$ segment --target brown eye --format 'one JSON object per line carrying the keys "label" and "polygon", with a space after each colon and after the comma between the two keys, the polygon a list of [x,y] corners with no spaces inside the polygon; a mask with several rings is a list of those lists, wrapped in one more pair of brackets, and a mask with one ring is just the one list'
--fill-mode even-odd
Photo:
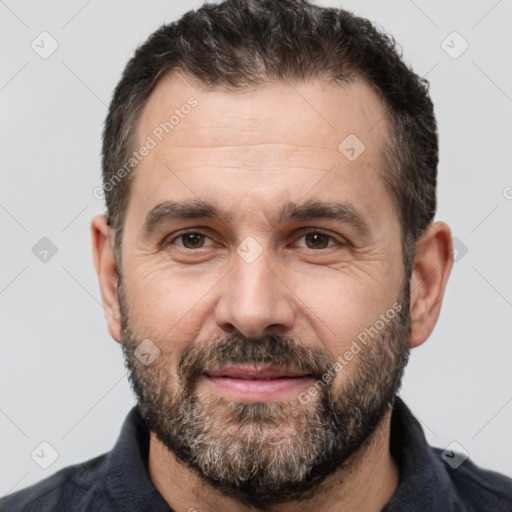
{"label": "brown eye", "polygon": [[322,233],[317,233],[313,232],[309,233],[305,236],[306,243],[309,248],[316,249],[320,249],[327,248],[329,242],[330,236]]}
{"label": "brown eye", "polygon": [[184,233],[170,240],[169,244],[175,244],[183,248],[192,250],[201,248],[205,247],[205,240],[210,238],[205,235],[201,233],[197,232],[187,232],[189,233]]}
{"label": "brown eye", "polygon": [[195,233],[188,233],[184,235],[183,234],[181,238],[183,241],[183,243],[186,248],[193,248],[191,249],[202,247],[204,243],[204,235],[202,235]]}

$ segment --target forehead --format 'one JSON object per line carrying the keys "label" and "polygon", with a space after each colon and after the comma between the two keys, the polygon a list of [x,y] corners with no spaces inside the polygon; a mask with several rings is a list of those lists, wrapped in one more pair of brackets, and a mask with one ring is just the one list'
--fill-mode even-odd
{"label": "forehead", "polygon": [[[195,140],[200,142],[205,138],[205,146],[213,146],[228,143],[235,135],[237,144],[251,144],[258,135],[258,143],[271,142],[338,151],[338,145],[346,136],[353,134],[359,137],[370,150],[379,148],[373,147],[386,132],[386,116],[383,104],[371,86],[360,77],[351,82],[337,83],[317,80],[309,83],[275,82],[256,87],[230,88],[221,85],[213,87],[202,86],[188,79],[184,73],[178,71],[166,75],[158,84],[143,107],[136,130],[136,139],[142,144],[146,135],[151,134],[165,145],[179,145],[183,142],[190,142],[191,130]],[[197,105],[189,109],[191,102]]]}
{"label": "forehead", "polygon": [[[377,174],[383,167],[382,148],[387,131],[385,110],[376,92],[361,79],[343,84],[322,82],[300,83],[273,83],[259,87],[228,89],[224,87],[206,88],[193,83],[180,73],[171,73],[161,80],[149,98],[141,113],[137,127],[134,148],[151,147],[137,165],[132,182],[128,210],[133,202],[140,217],[148,212],[155,204],[179,196],[187,195],[194,199],[222,202],[225,208],[236,208],[241,218],[251,206],[269,208],[264,203],[265,198],[281,203],[298,199],[314,189],[317,198],[335,194],[332,184],[343,184],[348,195],[357,195],[360,201],[369,202],[375,193],[383,195],[383,181]],[[240,207],[243,196],[251,201]]]}

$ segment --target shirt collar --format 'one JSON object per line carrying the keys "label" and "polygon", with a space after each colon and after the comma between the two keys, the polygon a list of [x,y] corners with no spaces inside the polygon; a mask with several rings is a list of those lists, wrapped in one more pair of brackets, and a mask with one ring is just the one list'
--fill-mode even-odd
{"label": "shirt collar", "polygon": [[401,399],[396,396],[391,421],[390,451],[399,468],[399,484],[391,499],[381,512],[423,512],[427,510],[441,510],[445,512],[452,512],[454,499],[450,499],[450,495],[455,496],[451,481],[441,458],[437,456],[428,443],[421,425]]}
{"label": "shirt collar", "polygon": [[123,424],[120,435],[113,449],[108,456],[108,467],[107,486],[119,509],[127,512],[132,511],[173,512],[155,487],[151,480],[148,469],[149,439],[149,432],[136,405],[129,413]]}

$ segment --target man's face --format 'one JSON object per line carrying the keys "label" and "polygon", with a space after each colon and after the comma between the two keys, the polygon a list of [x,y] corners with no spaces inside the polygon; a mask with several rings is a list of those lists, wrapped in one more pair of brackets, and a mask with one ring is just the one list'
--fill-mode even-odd
{"label": "man's face", "polygon": [[[163,444],[223,492],[263,506],[298,497],[345,462],[369,441],[372,432],[389,409],[407,358],[409,323],[408,282],[403,272],[400,225],[392,201],[381,177],[385,111],[374,92],[360,81],[344,86],[332,84],[277,84],[244,91],[202,90],[172,74],[161,81],[146,104],[138,125],[135,149],[147,143],[149,135],[155,144],[137,166],[126,214],[123,236],[120,296],[125,357],[143,414]],[[178,109],[180,114],[169,133],[157,129]],[[135,350],[142,341],[149,360],[140,361]],[[192,96],[198,105],[182,109]],[[158,205],[174,202],[174,208]]]}

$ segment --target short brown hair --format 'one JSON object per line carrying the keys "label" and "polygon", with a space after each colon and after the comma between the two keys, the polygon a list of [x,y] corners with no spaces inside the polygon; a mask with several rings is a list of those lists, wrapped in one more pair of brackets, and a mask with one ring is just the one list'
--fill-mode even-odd
{"label": "short brown hair", "polygon": [[389,134],[385,141],[385,168],[381,174],[392,195],[402,228],[402,241],[406,271],[410,270],[415,242],[434,217],[436,206],[436,187],[438,156],[437,128],[432,103],[428,93],[428,82],[417,75],[402,61],[393,38],[381,32],[368,20],[341,9],[317,7],[305,0],[227,0],[219,4],[206,4],[196,11],[189,11],[177,21],[163,26],[138,48],[126,67],[111,102],[103,133],[103,181],[107,211],[107,220],[114,232],[116,255],[120,258],[123,223],[133,172],[110,187],[113,177],[130,157],[137,120],[148,97],[165,74],[178,69],[207,86],[247,87],[279,81],[306,81],[318,78],[346,82],[358,76],[367,81],[379,95],[388,113]]}

